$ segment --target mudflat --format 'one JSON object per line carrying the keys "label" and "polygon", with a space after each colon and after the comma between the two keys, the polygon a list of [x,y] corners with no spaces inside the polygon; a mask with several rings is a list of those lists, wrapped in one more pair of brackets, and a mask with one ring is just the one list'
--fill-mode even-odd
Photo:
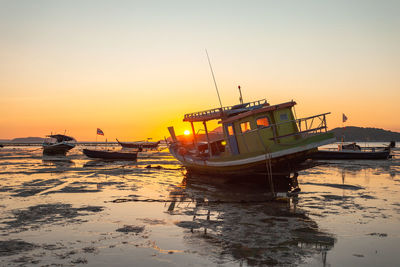
{"label": "mudflat", "polygon": [[270,202],[268,188],[261,176],[259,181],[234,181],[189,175],[167,151],[141,153],[137,161],[115,161],[111,162],[87,159],[81,152],[82,148],[76,147],[67,157],[44,157],[38,147],[4,147],[0,152],[0,266],[7,266],[193,266],[301,266],[398,266],[398,249],[400,245],[400,154],[398,148],[394,149],[395,158],[383,161],[330,161],[299,173],[299,183],[302,190],[297,196]]}

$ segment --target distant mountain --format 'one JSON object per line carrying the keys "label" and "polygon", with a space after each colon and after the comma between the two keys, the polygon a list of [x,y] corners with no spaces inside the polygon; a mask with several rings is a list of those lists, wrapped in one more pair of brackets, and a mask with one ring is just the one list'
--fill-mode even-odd
{"label": "distant mountain", "polygon": [[[349,142],[354,142],[358,141],[363,142],[388,142],[393,141],[400,142],[400,133],[377,128],[367,128],[350,126],[343,128],[340,127],[332,129],[328,132],[333,132],[339,142],[344,134],[344,141]],[[209,138],[211,141],[216,140],[223,138],[222,129],[217,129],[209,133]],[[177,138],[182,141],[188,142],[192,142],[192,136],[179,135]],[[198,141],[207,141],[205,134],[196,135]],[[171,140],[170,136],[166,140]]]}
{"label": "distant mountain", "polygon": [[400,141],[400,133],[398,132],[387,131],[387,130],[376,128],[367,128],[350,126],[343,128],[341,127],[330,130],[329,132],[333,132],[338,141],[344,136],[344,141],[348,141],[352,142],[359,141],[364,142],[368,141],[381,142]]}
{"label": "distant mountain", "polygon": [[38,137],[26,137],[22,138],[15,138],[11,140],[11,142],[16,143],[36,143],[43,142],[44,140],[44,138]]}

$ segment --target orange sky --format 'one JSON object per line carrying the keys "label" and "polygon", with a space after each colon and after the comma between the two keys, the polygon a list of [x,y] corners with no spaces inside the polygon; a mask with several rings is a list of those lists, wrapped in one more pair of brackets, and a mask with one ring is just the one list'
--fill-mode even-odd
{"label": "orange sky", "polygon": [[131,1],[98,1],[72,2],[42,1],[40,6],[28,1],[1,1],[0,6],[0,115],[0,139],[30,136],[43,136],[52,132],[66,132],[80,140],[94,140],[97,126],[104,131],[108,140],[140,140],[149,137],[159,139],[168,135],[167,126],[175,125],[179,135],[189,126],[182,123],[183,114],[219,106],[204,49],[208,48],[224,106],[238,103],[237,85],[241,84],[245,102],[265,98],[272,104],[294,100],[298,103],[296,109],[298,118],[331,111],[327,124],[331,128],[342,126],[341,117],[344,112],[349,119],[346,125],[382,128],[400,132],[399,114],[400,84],[400,65],[399,2],[386,1],[384,5],[374,1],[336,1],[329,4],[311,0],[301,4],[296,1],[227,1],[192,3],[185,1],[151,1],[147,3]]}

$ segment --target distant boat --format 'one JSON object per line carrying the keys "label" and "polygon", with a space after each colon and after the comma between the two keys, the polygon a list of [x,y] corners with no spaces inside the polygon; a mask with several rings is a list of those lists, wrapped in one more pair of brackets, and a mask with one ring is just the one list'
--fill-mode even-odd
{"label": "distant boat", "polygon": [[319,150],[309,156],[313,159],[322,160],[347,160],[351,159],[358,160],[379,160],[391,158],[391,148],[395,147],[395,143],[393,140],[388,147],[361,147],[355,143],[339,145],[337,149],[333,150],[334,149],[328,150],[327,149]]}
{"label": "distant boat", "polygon": [[76,140],[72,137],[64,135],[58,134],[54,134],[56,135],[47,135],[48,139],[45,140],[42,145],[43,149],[43,154],[48,155],[66,155],[67,152],[76,146]]}
{"label": "distant boat", "polygon": [[137,152],[123,152],[107,151],[95,150],[83,149],[83,152],[87,157],[100,159],[111,160],[136,160],[137,158]]}
{"label": "distant boat", "polygon": [[156,149],[160,143],[160,141],[154,142],[145,141],[131,142],[130,143],[126,142],[121,142],[117,139],[116,139],[117,141],[122,147],[127,148],[133,148],[140,149],[138,148],[147,149]]}

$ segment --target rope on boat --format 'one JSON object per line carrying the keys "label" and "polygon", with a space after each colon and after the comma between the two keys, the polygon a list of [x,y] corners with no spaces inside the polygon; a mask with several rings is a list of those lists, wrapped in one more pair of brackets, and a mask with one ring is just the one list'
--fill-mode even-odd
{"label": "rope on boat", "polygon": [[274,188],[273,181],[271,158],[271,154],[267,146],[264,145],[264,149],[266,158],[266,177],[268,181],[269,179],[270,189],[270,190],[274,197],[275,196],[276,196]]}
{"label": "rope on boat", "polygon": [[271,154],[268,148],[265,144],[259,132],[257,130],[258,136],[262,145],[263,146],[266,159],[266,177],[268,181],[269,179],[271,194],[272,192],[273,196],[276,196],[274,189],[272,172],[271,155]]}
{"label": "rope on boat", "polygon": [[272,170],[271,157],[270,153],[267,153],[266,156],[266,174],[270,184],[270,190],[274,197],[275,195],[275,194],[273,182]]}

